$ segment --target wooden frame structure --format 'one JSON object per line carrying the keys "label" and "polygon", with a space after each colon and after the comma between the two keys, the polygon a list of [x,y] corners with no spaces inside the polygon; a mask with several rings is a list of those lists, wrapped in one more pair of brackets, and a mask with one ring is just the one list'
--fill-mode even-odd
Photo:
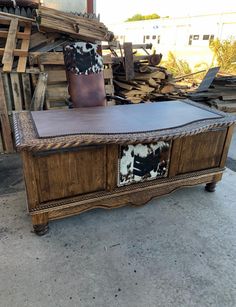
{"label": "wooden frame structure", "polygon": [[[102,208],[107,209],[120,207],[127,204],[136,205],[143,205],[154,197],[170,193],[181,187],[205,183],[207,191],[213,192],[217,181],[221,180],[236,118],[217,111],[201,106],[199,107],[221,116],[217,118],[191,122],[186,125],[173,128],[156,131],[140,133],[108,134],[104,135],[96,134],[89,134],[65,136],[39,139],[36,134],[30,113],[24,112],[14,114],[14,121],[16,145],[22,155],[28,202],[28,208],[31,216],[34,229],[37,234],[42,235],[48,231],[48,221],[74,215],[95,208]],[[120,146],[127,144],[148,144],[159,141],[167,141],[171,143],[171,147],[167,178],[160,178],[150,181],[140,182],[125,186],[118,186],[119,166],[119,156]],[[190,104],[199,108],[198,104],[187,102]]]}

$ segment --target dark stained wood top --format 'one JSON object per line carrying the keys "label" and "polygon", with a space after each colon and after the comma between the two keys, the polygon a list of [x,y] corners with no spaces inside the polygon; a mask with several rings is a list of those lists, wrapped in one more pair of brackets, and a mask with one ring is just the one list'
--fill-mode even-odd
{"label": "dark stained wood top", "polygon": [[199,107],[180,101],[165,101],[167,102],[150,103],[131,105],[124,105],[105,107],[94,107],[63,110],[35,111],[31,112],[36,131],[39,138],[45,138],[72,135],[95,134],[118,134],[141,133],[174,128],[187,125],[194,122],[211,119],[218,119],[223,117],[213,111],[203,109]]}
{"label": "dark stained wood top", "polygon": [[[154,127],[160,130],[136,132],[114,133],[108,132],[107,134],[91,133],[91,128],[89,133],[41,138],[38,137],[32,117],[31,113],[27,111],[15,112],[13,114],[14,130],[16,147],[19,151],[24,150],[35,152],[51,150],[66,149],[85,145],[116,144],[127,144],[150,143],[162,140],[169,140],[195,134],[201,133],[210,129],[214,129],[218,127],[225,127],[230,126],[236,122],[236,116],[218,111],[191,101],[186,99],[184,103],[171,102],[159,102],[154,104],[159,106],[159,111],[165,106],[174,104],[180,106],[183,112],[178,113],[175,108],[175,112],[169,107],[164,112],[156,113],[158,120],[154,120],[160,125]],[[116,121],[112,118],[105,118],[111,127],[118,127],[116,131],[120,131]],[[119,108],[116,110],[128,110],[123,106],[116,106],[112,107],[102,107],[103,114],[111,108]],[[133,105],[129,106],[130,111],[140,106],[140,110],[144,108],[149,108],[149,104],[143,105]],[[146,122],[147,120],[143,113],[139,113],[139,118],[141,118],[143,126],[147,128]],[[65,126],[69,123],[60,122],[60,129],[63,133]],[[178,124],[184,124],[183,118],[185,118],[185,125],[174,127],[173,123]],[[131,123],[136,121],[138,117],[134,117],[134,113],[132,113],[132,119]],[[42,116],[48,112],[45,111],[39,111]],[[199,117],[194,117],[193,113],[197,112]],[[187,113],[193,121],[187,120]],[[164,118],[167,120],[168,124],[164,122]],[[78,114],[74,112],[70,114]],[[161,127],[160,122],[163,122]],[[155,118],[153,114],[150,115]],[[186,107],[186,105],[191,107]]]}

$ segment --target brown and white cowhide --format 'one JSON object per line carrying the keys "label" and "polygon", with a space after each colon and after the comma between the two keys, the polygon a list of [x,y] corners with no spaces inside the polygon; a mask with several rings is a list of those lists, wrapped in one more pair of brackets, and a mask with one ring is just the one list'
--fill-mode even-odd
{"label": "brown and white cowhide", "polygon": [[155,179],[159,177],[165,177],[167,174],[168,163],[169,161],[170,143],[161,141],[160,142],[149,144],[142,144],[123,146],[120,147],[119,170],[118,186],[128,185],[132,183]]}
{"label": "brown and white cowhide", "polygon": [[65,65],[67,70],[72,72],[77,75],[83,74],[87,75],[93,73],[98,73],[102,71],[103,69],[103,60],[102,56],[98,54],[97,49],[97,44],[93,44],[89,42],[75,42],[69,44],[65,46],[63,51],[64,55],[64,59]]}

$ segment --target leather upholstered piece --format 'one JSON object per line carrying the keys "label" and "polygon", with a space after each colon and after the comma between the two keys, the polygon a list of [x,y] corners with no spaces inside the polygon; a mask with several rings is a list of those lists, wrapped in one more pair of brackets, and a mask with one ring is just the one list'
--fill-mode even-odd
{"label": "leather upholstered piece", "polygon": [[132,105],[124,105],[104,107],[82,108],[67,110],[31,111],[32,118],[39,138],[53,137],[60,136],[82,134],[114,134],[139,133],[155,131],[173,128],[186,125],[190,123],[207,119],[221,118],[222,116],[215,113],[190,104],[182,101],[170,101],[166,102],[150,103]]}

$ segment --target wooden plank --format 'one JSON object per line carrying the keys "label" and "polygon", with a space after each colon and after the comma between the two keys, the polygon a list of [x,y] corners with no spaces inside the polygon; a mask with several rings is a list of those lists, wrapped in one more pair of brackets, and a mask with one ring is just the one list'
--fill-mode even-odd
{"label": "wooden plank", "polygon": [[[18,49],[14,49],[13,51],[13,55],[16,56],[27,56],[28,54],[28,50]],[[5,50],[4,48],[0,48],[0,55],[3,55]]]}
{"label": "wooden plank", "polygon": [[37,184],[35,170],[35,164],[34,159],[31,153],[26,151],[21,151],[21,155],[23,162],[23,167],[24,177],[27,195],[28,205],[28,209],[32,209],[39,205],[39,198]]}
{"label": "wooden plank", "polygon": [[106,94],[108,94],[113,95],[114,93],[114,89],[113,85],[105,85],[105,90]]}
{"label": "wooden plank", "polygon": [[[26,39],[28,38],[28,34],[23,32],[17,32],[16,34],[16,38],[19,39]],[[6,31],[0,31],[0,37],[3,38],[7,38],[8,36],[8,32]]]}
{"label": "wooden plank", "polygon": [[115,188],[117,187],[118,169],[118,165],[119,155],[118,150],[119,146],[115,144],[113,145],[107,145],[107,152],[106,165],[107,181],[107,185],[106,189],[109,191],[111,191]]}
{"label": "wooden plank", "polygon": [[38,61],[39,65],[64,65],[64,57],[62,52],[50,52],[52,53],[46,52],[48,53],[44,53],[38,56]]}
{"label": "wooden plank", "polygon": [[[26,68],[27,58],[27,56],[21,56],[19,59],[17,67],[17,72],[20,73],[24,73]],[[29,40],[23,40],[22,43],[22,49],[25,50],[29,48]]]}
{"label": "wooden plank", "polygon": [[220,167],[224,167],[226,162],[227,157],[229,148],[233,133],[235,125],[234,123],[233,125],[231,125],[228,129],[226,138],[223,151],[221,158],[220,165]]}
{"label": "wooden plank", "polygon": [[20,111],[24,108],[22,108],[23,105],[21,93],[20,78],[18,77],[20,77],[18,73],[12,72],[14,73],[10,73],[10,77],[12,86],[12,90],[14,102],[14,107],[15,111]]}
{"label": "wooden plank", "polygon": [[30,109],[33,111],[43,110],[44,103],[47,84],[47,80],[48,76],[47,73],[40,73],[38,80],[33,96],[31,103]]}
{"label": "wooden plank", "polygon": [[[28,52],[30,42],[31,26],[31,24],[27,24],[24,29],[24,33],[27,37],[27,39],[24,39],[22,42],[21,46],[21,50],[27,50]],[[17,68],[17,72],[25,72],[27,60],[27,56],[21,56],[19,59]]]}
{"label": "wooden plank", "polygon": [[67,82],[66,73],[65,69],[63,70],[47,70],[48,76],[48,84],[53,84],[57,83],[58,85],[58,83]]}
{"label": "wooden plank", "polygon": [[4,88],[6,103],[8,112],[11,113],[13,109],[13,98],[11,86],[11,82],[10,78],[9,73],[2,73],[2,79]]}
{"label": "wooden plank", "polygon": [[12,140],[11,129],[8,115],[5,97],[4,92],[4,90],[2,78],[2,73],[0,73],[0,93],[3,93],[1,94],[0,95],[0,119],[2,131],[2,135],[6,152],[10,153],[14,151],[13,143]]}
{"label": "wooden plank", "polygon": [[112,68],[106,69],[106,67],[103,71],[104,79],[112,79],[113,77],[113,73]]}
{"label": "wooden plank", "polygon": [[222,154],[227,133],[227,129],[225,127],[212,129],[203,133],[195,134],[197,135],[187,136],[182,138],[182,146],[181,155],[178,166],[178,174],[182,174],[190,172],[212,168],[220,166]]}
{"label": "wooden plank", "polygon": [[32,97],[32,93],[31,88],[30,78],[29,74],[25,73],[24,73],[21,75],[22,79],[22,86],[24,101],[24,105],[26,110],[29,110],[30,108],[31,101]]}
{"label": "wooden plank", "polygon": [[68,88],[67,84],[63,85],[49,85],[47,88],[47,98],[49,101],[52,100],[63,100],[67,99],[69,95],[68,92]]}
{"label": "wooden plank", "polygon": [[0,124],[0,153],[3,153],[4,151],[3,144],[2,135],[1,126],[1,122]]}
{"label": "wooden plank", "polygon": [[126,81],[134,79],[135,74],[134,71],[134,65],[133,54],[132,43],[128,42],[124,43],[124,47],[125,65]]}
{"label": "wooden plank", "polygon": [[10,25],[8,33],[8,35],[6,43],[4,50],[3,58],[2,59],[2,63],[4,64],[3,69],[4,72],[10,72],[12,69],[13,61],[14,59],[13,52],[15,48],[16,44],[16,36],[18,25],[18,19],[12,19]]}
{"label": "wooden plank", "polygon": [[53,40],[54,40],[60,36],[60,34],[56,33],[48,33],[47,35],[43,33],[37,32],[35,33],[33,33],[30,38],[30,47],[28,48],[32,49],[43,44],[45,44]]}
{"label": "wooden plank", "polygon": [[131,85],[126,83],[120,82],[116,80],[113,80],[114,84],[118,85],[120,88],[127,90],[132,90],[134,87]]}
{"label": "wooden plank", "polygon": [[178,138],[173,141],[172,142],[171,157],[175,157],[172,159],[170,159],[170,163],[168,173],[168,177],[173,177],[177,175],[179,164],[180,156],[181,158],[182,142],[183,138]]}

